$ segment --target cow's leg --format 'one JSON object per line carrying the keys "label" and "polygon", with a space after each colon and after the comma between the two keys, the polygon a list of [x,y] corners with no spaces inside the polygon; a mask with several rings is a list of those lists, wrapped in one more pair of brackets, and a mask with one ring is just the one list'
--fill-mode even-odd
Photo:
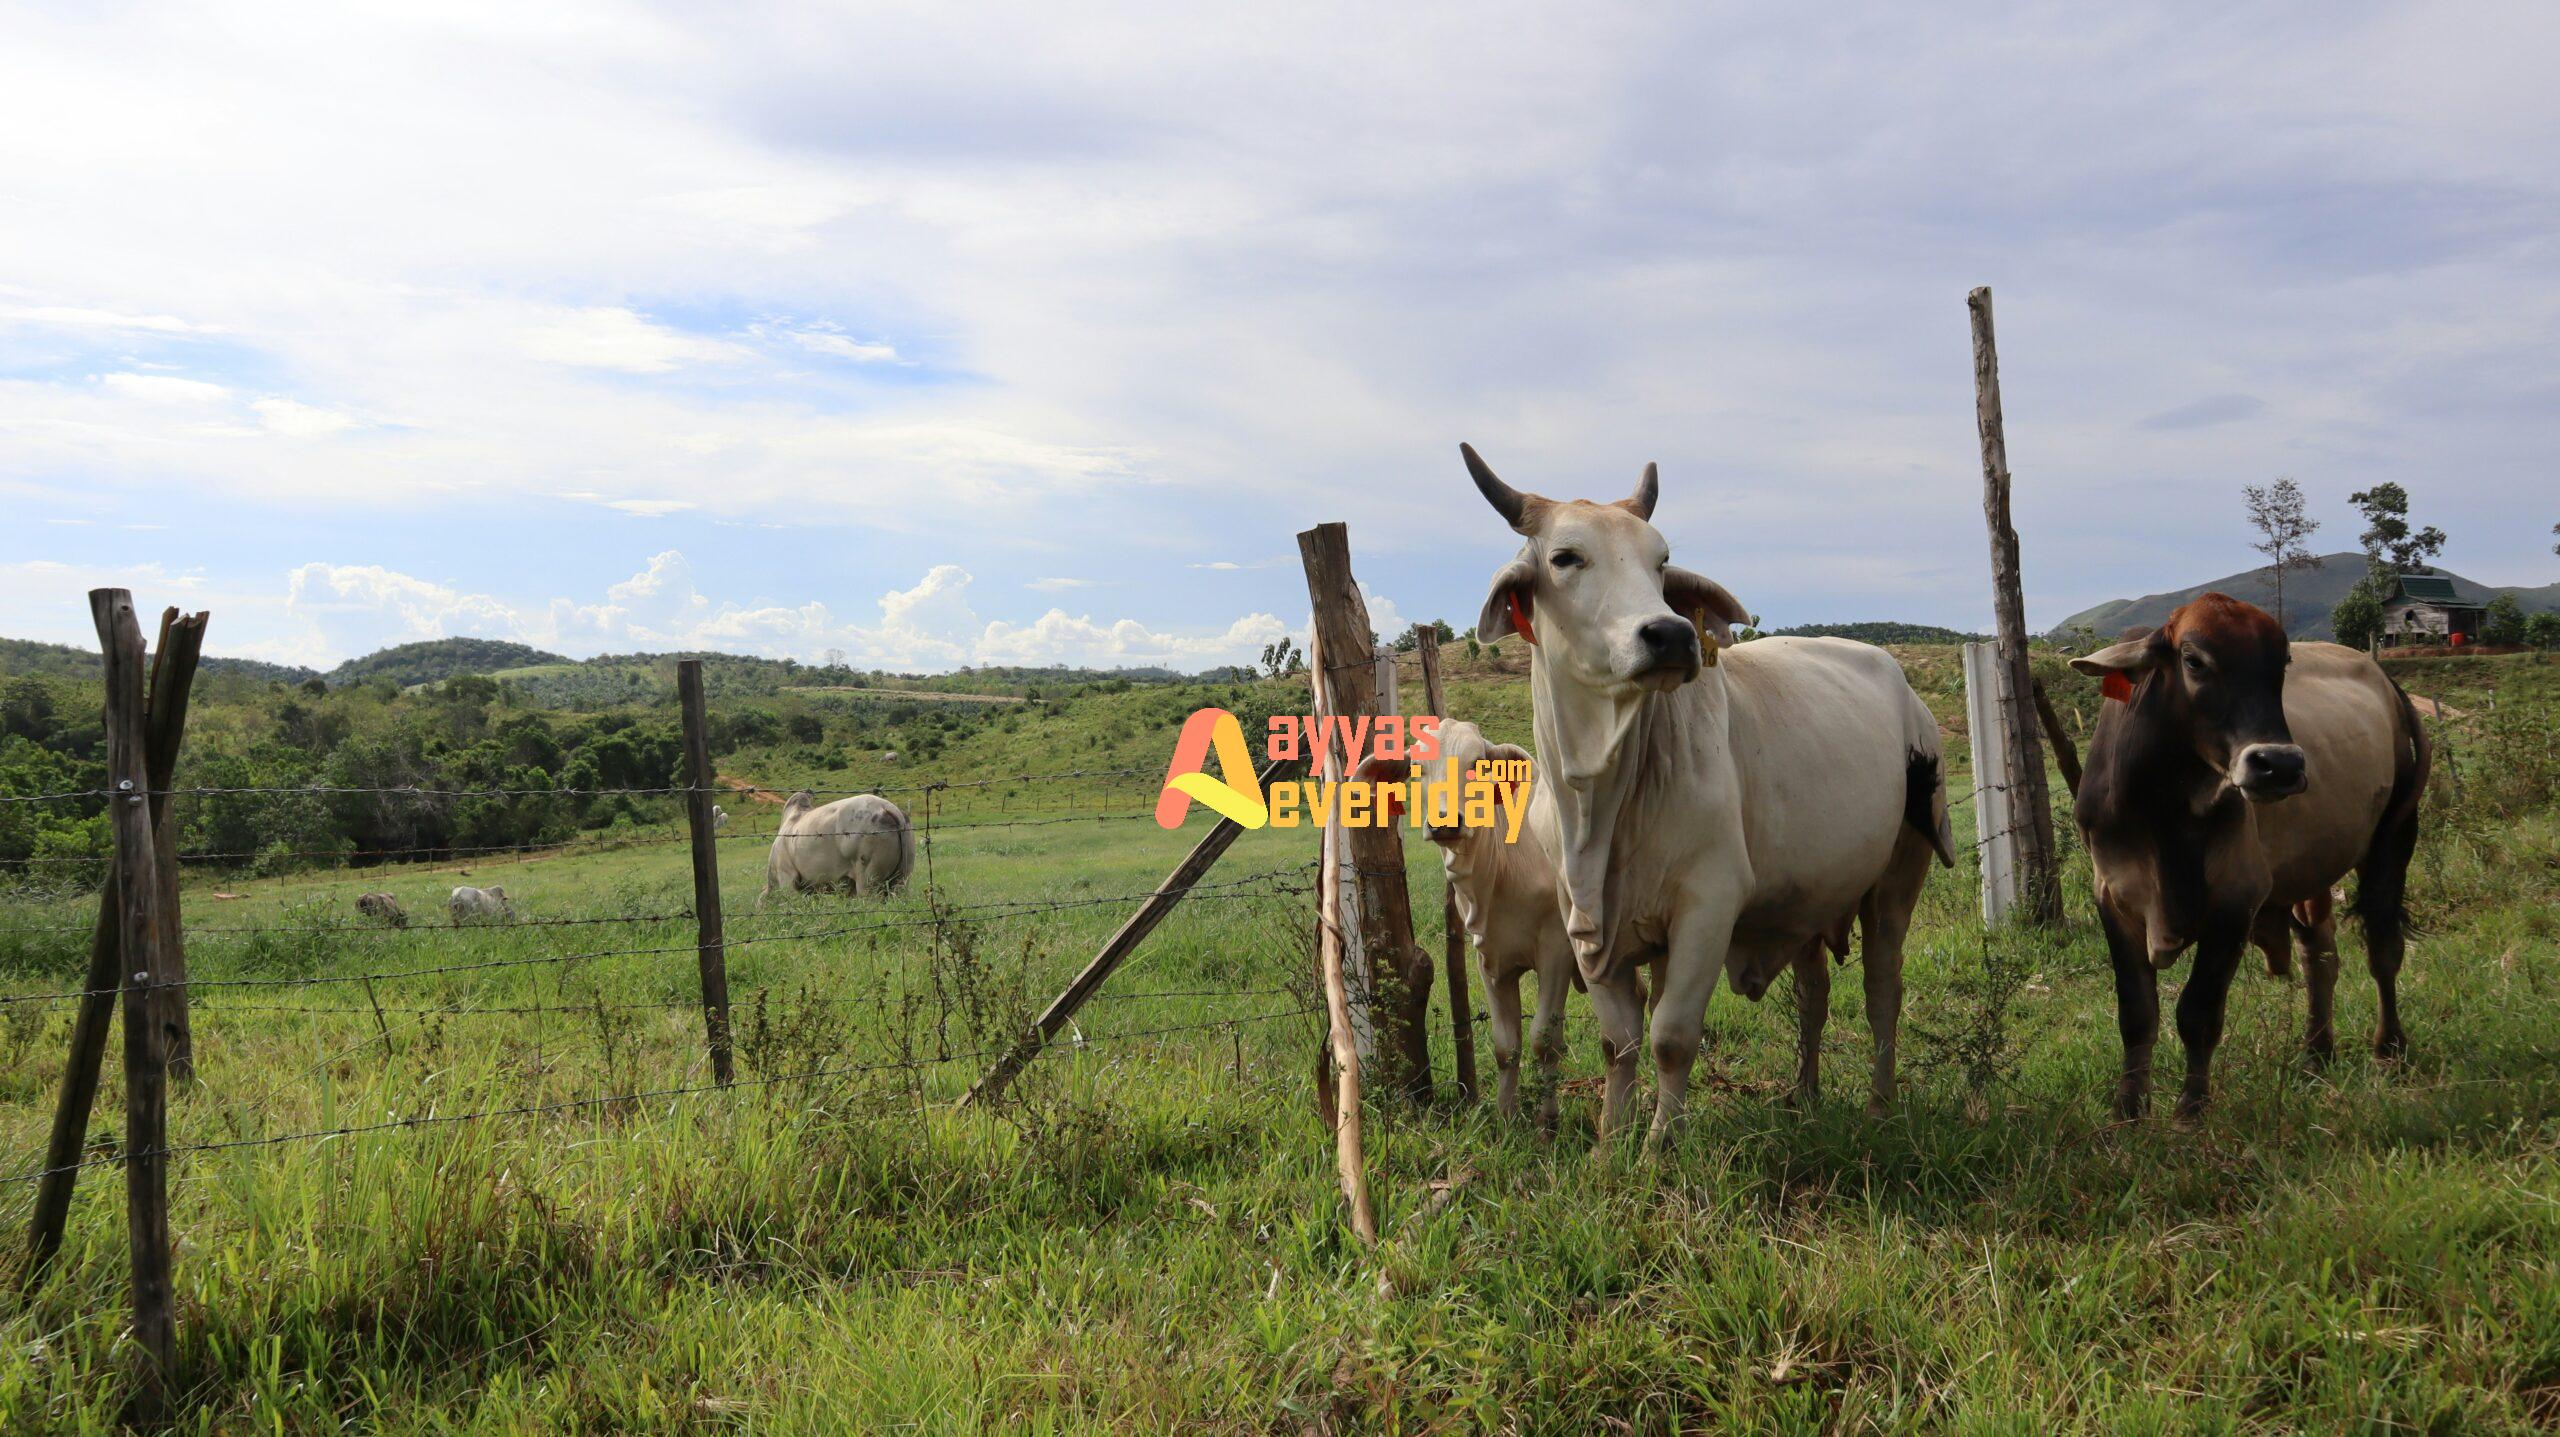
{"label": "cow's leg", "polygon": [[1881,1116],[1891,1109],[1897,1092],[1898,1028],[1903,999],[1904,951],[1910,924],[1935,855],[1927,840],[1916,833],[1905,833],[1886,877],[1862,899],[1859,917],[1865,1010],[1874,1048],[1870,1095],[1866,1109],[1870,1116]]}
{"label": "cow's leg", "polygon": [[1521,1044],[1520,974],[1516,971],[1496,975],[1488,971],[1485,978],[1491,1044],[1497,1071],[1497,1111],[1505,1120],[1517,1117],[1519,1102],[1518,1090]]}
{"label": "cow's leg", "polygon": [[1739,901],[1726,897],[1695,902],[1674,921],[1669,936],[1662,989],[1656,996],[1649,1036],[1656,1069],[1657,1104],[1647,1139],[1648,1148],[1658,1148],[1683,1111],[1691,1073],[1703,1041],[1703,1015],[1727,960]]}
{"label": "cow's leg", "polygon": [[1560,1071],[1564,1050],[1564,1020],[1573,970],[1568,954],[1561,961],[1551,958],[1539,969],[1538,1006],[1529,1031],[1529,1046],[1539,1071],[1541,1101],[1538,1112],[1540,1129],[1551,1134],[1557,1124],[1560,1095]]}
{"label": "cow's leg", "polygon": [[2268,972],[2272,977],[2285,978],[2291,976],[2291,948],[2293,929],[2287,913],[2279,907],[2271,906],[2259,913],[2249,939],[2261,952]]}
{"label": "cow's leg", "polygon": [[2175,1113],[2182,1122],[2199,1118],[2209,1101],[2211,1064],[2223,1030],[2228,992],[2247,938],[2247,922],[2218,919],[2211,922],[2195,948],[2190,975],[2180,995],[2176,1013],[2178,1030],[2188,1063]]}
{"label": "cow's leg", "polygon": [[2364,923],[2368,967],[2375,981],[2380,1004],[2374,1047],[2375,1057],[2386,1062],[2396,1062],[2406,1055],[2407,1041],[2398,1010],[2397,977],[2405,957],[2405,916],[2397,912],[2368,916]]}
{"label": "cow's leg", "polygon": [[2160,1013],[2156,973],[2142,941],[2125,931],[2115,916],[2102,903],[2100,916],[2114,971],[2123,1059],[2113,1110],[2119,1119],[2140,1119],[2147,1107],[2153,1054],[2158,1034]]}
{"label": "cow's leg", "polygon": [[2335,936],[2335,914],[2332,900],[2326,893],[2296,906],[2289,918],[2291,933],[2301,946],[2307,999],[2305,1054],[2316,1064],[2325,1066],[2334,1056],[2333,992],[2339,969],[2339,956]]}
{"label": "cow's leg", "polygon": [[1598,1141],[1604,1143],[1624,1125],[1632,1097],[1638,1055],[1644,1043],[1644,995],[1642,983],[1632,968],[1627,966],[1604,981],[1589,983],[1588,989],[1600,1031],[1604,1072],[1603,1099],[1598,1122]]}
{"label": "cow's leg", "polygon": [[1822,940],[1818,937],[1808,940],[1793,960],[1794,996],[1798,1022],[1798,1065],[1793,1099],[1802,1110],[1811,1111],[1819,1104],[1819,1048],[1828,1013],[1830,993],[1829,957]]}

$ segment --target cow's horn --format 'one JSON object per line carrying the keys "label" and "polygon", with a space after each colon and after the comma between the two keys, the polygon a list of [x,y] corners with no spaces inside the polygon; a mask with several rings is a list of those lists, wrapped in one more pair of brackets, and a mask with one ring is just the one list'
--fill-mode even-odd
{"label": "cow's horn", "polygon": [[1520,529],[1528,497],[1508,486],[1497,476],[1470,445],[1462,442],[1461,451],[1465,463],[1476,485],[1488,502],[1514,530]]}
{"label": "cow's horn", "polygon": [[1659,488],[1657,465],[1649,461],[1635,491],[1623,505],[1641,519],[1650,520],[1658,498]]}

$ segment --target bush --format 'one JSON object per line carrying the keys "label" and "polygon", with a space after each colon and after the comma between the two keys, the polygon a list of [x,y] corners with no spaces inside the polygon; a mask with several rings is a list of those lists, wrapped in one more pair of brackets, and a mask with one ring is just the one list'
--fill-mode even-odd
{"label": "bush", "polygon": [[2560,613],[2545,612],[2532,615],[2527,621],[2525,642],[2539,649],[2549,649],[2560,648]]}
{"label": "bush", "polygon": [[2481,634],[2483,643],[2491,645],[2521,645],[2527,641],[2528,620],[2520,604],[2511,594],[2500,594],[2486,606]]}
{"label": "bush", "polygon": [[2370,576],[2353,587],[2332,610],[2331,624],[2337,643],[2359,649],[2369,648],[2379,636],[2384,616],[2382,599]]}

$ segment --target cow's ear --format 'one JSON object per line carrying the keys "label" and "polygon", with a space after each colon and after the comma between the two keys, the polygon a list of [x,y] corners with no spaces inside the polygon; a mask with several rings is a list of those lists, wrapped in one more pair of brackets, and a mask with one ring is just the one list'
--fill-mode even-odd
{"label": "cow's ear", "polygon": [[1529,762],[1533,757],[1528,750],[1514,744],[1503,743],[1489,746],[1484,755],[1487,760],[1510,762]]}
{"label": "cow's ear", "polygon": [[1713,581],[1686,569],[1671,566],[1664,571],[1663,581],[1665,601],[1677,612],[1692,619],[1704,634],[1721,644],[1731,644],[1731,625],[1749,623],[1749,613],[1729,591]]}
{"label": "cow's ear", "polygon": [[[1477,621],[1477,636],[1484,643],[1491,644],[1521,629],[1514,619],[1529,620],[1531,612],[1534,571],[1525,551],[1496,575]],[[1531,619],[1532,632],[1522,635],[1534,644],[1534,623]]]}
{"label": "cow's ear", "polygon": [[2113,675],[2133,676],[2146,672],[2162,663],[2169,656],[2170,646],[2162,642],[2158,630],[2151,630],[2088,655],[2072,658],[2069,662],[2071,668],[2084,675],[2103,678]]}
{"label": "cow's ear", "polygon": [[1354,780],[1367,783],[1390,783],[1403,782],[1411,777],[1411,760],[1385,758],[1373,754],[1362,760],[1351,776]]}

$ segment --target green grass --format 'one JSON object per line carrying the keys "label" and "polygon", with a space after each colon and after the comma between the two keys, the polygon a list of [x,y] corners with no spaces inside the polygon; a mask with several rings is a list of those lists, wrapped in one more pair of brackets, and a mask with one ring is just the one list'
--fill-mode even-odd
{"label": "green grass", "polygon": [[[2052,940],[1979,934],[1966,874],[1933,879],[1910,955],[1902,1104],[1881,1120],[1860,1113],[1867,1044],[1854,981],[1835,984],[1820,1109],[1781,1104],[1793,1046],[1786,984],[1760,1005],[1718,995],[1691,1123],[1664,1157],[1590,1149],[1597,1037],[1576,1000],[1563,1133],[1549,1141],[1478,1110],[1372,1111],[1367,1128],[1383,1244],[1365,1251],[1348,1237],[1310,1087],[1317,1018],[1196,1026],[1305,1004],[1307,899],[1294,894],[1185,905],[1105,991],[1165,995],[1100,1001],[999,1115],[946,1108],[992,1047],[1126,916],[1123,901],[933,926],[924,881],[884,904],[801,898],[753,912],[771,806],[741,804],[723,852],[742,1087],[392,1132],[184,1154],[173,1168],[186,1428],[223,1431],[1029,1430],[2530,1431],[2560,1424],[2560,825],[2548,808],[2483,820],[2476,798],[2437,827],[2412,886],[2426,923],[2402,982],[2414,1056],[2386,1071],[2361,1051],[2374,1009],[2353,931],[2338,999],[2343,1058],[2317,1077],[2299,1068],[2300,988],[2250,971],[2235,985],[2214,1110],[2198,1130],[2109,1124],[2114,999],[2075,870],[2072,930]],[[199,990],[199,1080],[174,1098],[173,1139],[212,1143],[708,1083],[687,923],[442,930],[441,897],[455,882],[504,883],[529,919],[682,912],[691,899],[684,846],[646,842],[523,862],[189,885],[191,926],[350,925],[309,935],[200,935],[188,952],[198,979],[287,980],[650,946],[674,951],[377,981],[385,1007],[570,1008],[536,1014],[389,1013],[386,1049],[361,985]],[[0,1432],[103,1428],[128,1396],[120,1170],[87,1172],[57,1273],[32,1301],[0,1307]],[[950,905],[1114,899],[1149,889],[1193,839],[1137,817],[1022,825],[1079,811],[1028,785],[938,794],[931,892]],[[970,736],[931,770],[949,777],[1160,761],[1169,733],[1143,690]],[[57,1004],[0,1007],[0,1145],[15,1172],[39,1162],[68,1021]],[[37,993],[75,984],[93,900],[10,908],[0,924],[67,927],[0,945],[0,989]],[[1525,738],[1517,677],[1458,665],[1450,707]],[[1211,879],[1303,864],[1311,836],[1267,830],[1242,840]],[[353,894],[395,892],[423,931],[382,937],[350,924]],[[1437,953],[1437,865],[1409,842],[1423,942]],[[1151,774],[1103,793],[1102,812],[1143,815]],[[92,1134],[111,1153],[123,1116],[110,1091]],[[6,1189],[0,1221],[22,1225],[26,1189]]]}

